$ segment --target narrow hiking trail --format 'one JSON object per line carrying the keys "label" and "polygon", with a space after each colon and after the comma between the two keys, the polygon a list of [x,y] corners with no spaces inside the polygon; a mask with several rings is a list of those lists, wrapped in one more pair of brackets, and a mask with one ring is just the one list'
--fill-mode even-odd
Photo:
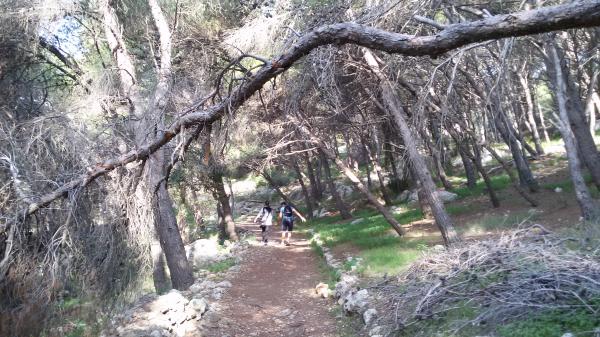
{"label": "narrow hiking trail", "polygon": [[219,303],[220,319],[218,323],[210,327],[210,336],[225,337],[260,336],[268,337],[279,336],[300,336],[329,337],[338,336],[335,318],[328,312],[331,303],[315,294],[314,288],[322,279],[318,267],[318,256],[311,250],[308,240],[294,232],[290,246],[282,246],[279,241],[280,229],[278,225],[273,226],[268,245],[264,247],[260,241],[260,230],[257,224],[247,221],[238,225],[255,234],[259,240],[246,253],[240,266],[240,271],[229,281],[233,284]]}

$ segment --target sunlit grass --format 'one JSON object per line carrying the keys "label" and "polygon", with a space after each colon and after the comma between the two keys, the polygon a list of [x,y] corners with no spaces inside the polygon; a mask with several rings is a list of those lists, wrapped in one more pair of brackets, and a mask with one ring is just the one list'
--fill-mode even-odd
{"label": "sunlit grass", "polygon": [[[479,179],[476,184],[476,186],[472,188],[468,188],[467,186],[459,187],[453,190],[453,193],[456,193],[460,198],[464,198],[477,196],[482,195],[486,193],[486,188],[485,182],[481,179]],[[508,187],[511,183],[510,179],[507,174],[501,174],[494,176],[490,177],[492,188],[496,191],[502,190]]]}
{"label": "sunlit grass", "polygon": [[484,234],[488,232],[508,229],[517,227],[521,224],[527,221],[532,221],[538,218],[537,211],[533,210],[508,213],[501,215],[485,215],[479,219],[473,220],[456,229],[462,234]]}
{"label": "sunlit grass", "polygon": [[[418,258],[420,252],[426,247],[421,241],[402,238],[390,232],[391,228],[384,218],[375,211],[371,210],[362,210],[354,213],[355,219],[362,218],[362,222],[352,224],[348,221],[341,222],[339,216],[315,220],[309,223],[308,227],[312,228],[314,232],[319,234],[325,245],[332,247],[347,244],[359,250],[358,256],[363,259],[358,271],[367,276],[379,276],[385,274],[393,274],[398,272]],[[408,209],[394,217],[403,225],[423,218],[422,211],[414,209]]]}

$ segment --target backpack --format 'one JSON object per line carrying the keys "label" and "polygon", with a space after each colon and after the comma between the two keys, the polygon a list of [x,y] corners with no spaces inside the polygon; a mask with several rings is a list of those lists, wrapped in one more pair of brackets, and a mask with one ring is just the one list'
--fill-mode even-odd
{"label": "backpack", "polygon": [[287,217],[292,217],[293,215],[293,210],[291,206],[287,205],[284,208],[283,215]]}

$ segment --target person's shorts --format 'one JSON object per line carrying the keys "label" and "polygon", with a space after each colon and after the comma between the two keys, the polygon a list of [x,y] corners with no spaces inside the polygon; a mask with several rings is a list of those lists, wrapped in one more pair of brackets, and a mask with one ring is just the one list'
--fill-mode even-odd
{"label": "person's shorts", "polygon": [[292,232],[293,230],[293,218],[290,218],[284,217],[282,221],[282,231],[287,231]]}

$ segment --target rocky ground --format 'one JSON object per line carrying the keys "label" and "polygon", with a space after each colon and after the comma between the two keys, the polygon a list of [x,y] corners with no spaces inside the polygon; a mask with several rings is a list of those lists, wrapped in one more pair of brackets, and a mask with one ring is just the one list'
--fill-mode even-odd
{"label": "rocky ground", "polygon": [[[139,300],[135,305],[113,319],[101,335],[107,337],[213,336],[224,337],[261,336],[310,336],[329,337],[338,336],[339,325],[330,310],[334,303],[316,293],[315,288],[321,281],[322,275],[318,268],[319,259],[310,248],[309,243],[306,239],[294,236],[291,246],[281,246],[278,240],[279,232],[274,230],[267,246],[253,240],[237,244],[229,251],[205,253],[210,244],[205,241],[188,247],[188,255],[194,254],[192,260],[195,265],[208,258],[214,261],[225,258],[235,259],[238,264],[223,273],[204,273],[188,291],[173,290],[163,295],[148,295]],[[251,223],[240,225],[252,234],[258,235],[258,225]]]}

